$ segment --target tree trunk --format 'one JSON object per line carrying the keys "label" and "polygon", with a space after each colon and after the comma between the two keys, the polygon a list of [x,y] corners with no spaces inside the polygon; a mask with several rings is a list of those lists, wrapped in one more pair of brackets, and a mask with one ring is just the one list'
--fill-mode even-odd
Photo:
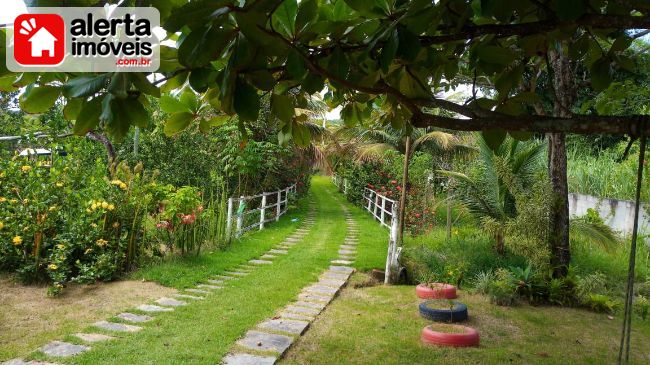
{"label": "tree trunk", "polygon": [[[551,262],[554,277],[563,277],[567,275],[570,258],[568,190],[567,177],[567,160],[565,138],[565,133],[548,133],[549,144],[548,151],[548,158],[549,176],[553,194],[551,201],[550,222],[550,234],[549,241],[551,253]],[[554,93],[555,93],[554,116],[559,117],[570,117],[575,94],[574,77],[569,60],[563,49],[564,44],[558,44],[557,48],[549,52],[551,62]]]}
{"label": "tree trunk", "polygon": [[107,154],[108,158],[108,165],[110,166],[114,163],[116,159],[116,155],[114,147],[110,141],[106,136],[96,132],[91,131],[86,134],[86,137],[92,140],[97,141],[103,144],[106,149]]}
{"label": "tree trunk", "polygon": [[403,167],[402,184],[402,191],[400,196],[399,207],[399,220],[398,239],[398,243],[401,247],[403,240],[404,229],[405,225],[405,211],[408,180],[409,165],[411,152],[411,137],[407,135],[406,139],[405,154]]}

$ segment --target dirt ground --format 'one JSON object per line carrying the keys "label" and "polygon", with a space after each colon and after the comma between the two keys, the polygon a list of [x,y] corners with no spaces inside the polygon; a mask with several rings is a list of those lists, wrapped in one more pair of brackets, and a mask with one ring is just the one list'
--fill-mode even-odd
{"label": "dirt ground", "polygon": [[64,290],[62,295],[56,298],[46,297],[47,288],[43,286],[26,286],[7,276],[0,276],[0,362],[27,354],[51,340],[59,339],[65,336],[79,331],[93,322],[106,319],[126,309],[159,297],[168,295],[176,291],[151,282],[133,281],[122,281],[89,285],[70,285]]}

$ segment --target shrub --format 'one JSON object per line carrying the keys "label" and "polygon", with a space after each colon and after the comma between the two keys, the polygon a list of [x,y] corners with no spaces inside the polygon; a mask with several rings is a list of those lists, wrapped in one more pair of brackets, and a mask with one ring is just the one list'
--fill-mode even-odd
{"label": "shrub", "polygon": [[71,157],[54,159],[53,167],[18,157],[0,160],[0,269],[17,272],[24,282],[47,281],[51,282],[50,294],[58,294],[66,283],[72,281],[86,283],[98,280],[110,280],[133,267],[146,249],[142,240],[144,217],[156,207],[154,174],[144,174],[140,165],[132,169],[125,165],[116,166],[112,172],[112,178],[106,178],[106,166],[99,161],[91,169]]}
{"label": "shrub", "polygon": [[500,269],[495,272],[496,280],[492,281],[488,286],[488,295],[492,303],[503,306],[510,306],[515,303],[517,296],[517,287],[513,281],[510,272],[504,269]]}
{"label": "shrub", "polygon": [[487,271],[483,272],[480,272],[473,277],[472,283],[476,293],[487,295],[489,291],[490,286],[496,279],[496,275],[491,271]]}
{"label": "shrub", "polygon": [[588,294],[586,298],[583,300],[582,304],[588,307],[597,312],[608,313],[614,313],[619,307],[620,303],[606,295],[600,294]]}
{"label": "shrub", "polygon": [[643,296],[638,296],[634,299],[633,306],[634,311],[641,319],[645,320],[647,319],[650,312],[650,300]]}

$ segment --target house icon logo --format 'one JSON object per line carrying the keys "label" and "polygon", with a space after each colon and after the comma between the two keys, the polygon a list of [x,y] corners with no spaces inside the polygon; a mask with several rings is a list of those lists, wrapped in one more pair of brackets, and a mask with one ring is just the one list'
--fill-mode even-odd
{"label": "house icon logo", "polygon": [[56,14],[22,14],[17,17],[14,22],[14,57],[17,63],[23,66],[56,66],[62,63],[65,57],[65,24],[63,18]]}

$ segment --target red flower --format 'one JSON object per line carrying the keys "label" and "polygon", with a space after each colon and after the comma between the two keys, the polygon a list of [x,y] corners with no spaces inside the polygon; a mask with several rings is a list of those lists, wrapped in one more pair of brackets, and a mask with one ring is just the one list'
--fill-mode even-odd
{"label": "red flower", "polygon": [[397,182],[396,180],[391,180],[390,183],[394,185],[398,183]]}

